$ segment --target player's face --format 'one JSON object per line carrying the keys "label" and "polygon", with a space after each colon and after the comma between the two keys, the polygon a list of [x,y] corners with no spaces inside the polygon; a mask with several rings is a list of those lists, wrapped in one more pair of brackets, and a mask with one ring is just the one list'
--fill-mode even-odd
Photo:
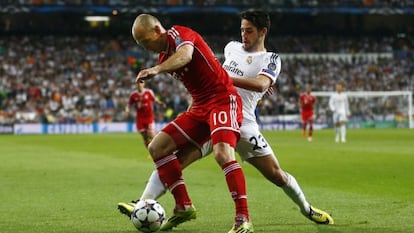
{"label": "player's face", "polygon": [[158,53],[162,52],[165,46],[164,45],[161,38],[161,34],[159,30],[156,30],[159,28],[151,29],[149,30],[142,27],[137,27],[134,33],[134,38],[138,45],[149,51],[155,52]]}
{"label": "player's face", "polygon": [[243,19],[242,18],[240,30],[241,32],[241,37],[243,45],[243,48],[247,51],[252,52],[257,51],[259,47],[264,41],[263,39],[264,35],[262,32],[258,31],[257,27],[254,26],[250,21]]}
{"label": "player's face", "polygon": [[342,92],[343,88],[341,84],[336,84],[336,91],[338,92]]}
{"label": "player's face", "polygon": [[136,83],[138,91],[142,91],[143,90],[145,86],[145,82],[143,80],[142,82],[138,82],[137,85]]}

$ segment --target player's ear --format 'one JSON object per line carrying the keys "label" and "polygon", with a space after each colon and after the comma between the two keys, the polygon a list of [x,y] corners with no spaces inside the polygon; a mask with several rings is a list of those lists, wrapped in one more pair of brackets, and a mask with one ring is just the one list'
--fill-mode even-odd
{"label": "player's ear", "polygon": [[261,32],[261,36],[263,36],[267,35],[268,31],[268,30],[265,26],[262,30],[261,28],[260,34]]}
{"label": "player's ear", "polygon": [[162,30],[160,25],[155,25],[154,29],[155,33],[160,34],[161,34]]}

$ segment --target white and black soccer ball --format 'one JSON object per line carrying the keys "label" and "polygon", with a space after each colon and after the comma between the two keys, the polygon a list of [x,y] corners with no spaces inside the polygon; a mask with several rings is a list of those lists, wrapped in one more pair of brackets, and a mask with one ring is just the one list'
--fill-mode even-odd
{"label": "white and black soccer ball", "polygon": [[147,233],[156,232],[159,230],[165,219],[165,211],[161,204],[154,200],[150,199],[140,200],[137,202],[131,215],[131,220],[133,224],[139,231]]}

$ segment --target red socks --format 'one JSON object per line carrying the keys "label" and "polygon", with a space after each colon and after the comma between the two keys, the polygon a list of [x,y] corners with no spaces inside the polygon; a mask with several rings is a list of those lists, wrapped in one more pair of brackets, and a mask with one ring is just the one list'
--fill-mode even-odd
{"label": "red socks", "polygon": [[313,133],[313,124],[310,124],[309,129],[309,136],[311,137]]}
{"label": "red socks", "polygon": [[182,169],[180,164],[176,156],[173,154],[171,155],[164,156],[154,161],[157,168],[160,179],[168,188],[174,196],[177,206],[183,207],[192,204],[187,191],[182,174]]}
{"label": "red socks", "polygon": [[246,186],[244,174],[241,167],[237,161],[233,161],[223,164],[222,169],[226,178],[228,188],[230,192],[235,203],[236,209],[236,216],[245,216],[248,220],[249,218],[247,201]]}
{"label": "red socks", "polygon": [[[192,204],[187,191],[182,174],[182,168],[176,156],[172,154],[160,158],[154,161],[156,165],[160,179],[168,188],[174,196],[177,206],[184,207]],[[223,165],[222,169],[225,175],[228,188],[235,203],[236,211],[236,216],[243,216],[249,219],[245,179],[244,174],[238,162],[236,161],[232,161]]]}

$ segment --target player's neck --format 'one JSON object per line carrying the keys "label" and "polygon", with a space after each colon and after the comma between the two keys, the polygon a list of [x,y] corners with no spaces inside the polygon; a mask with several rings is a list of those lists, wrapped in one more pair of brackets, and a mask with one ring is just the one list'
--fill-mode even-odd
{"label": "player's neck", "polygon": [[167,35],[167,32],[166,32],[163,34],[162,35],[164,39],[163,41],[165,42],[164,50],[163,52],[167,53],[169,49],[169,43],[168,41],[169,39]]}
{"label": "player's neck", "polygon": [[257,52],[265,52],[267,51],[265,47],[263,46],[257,46],[256,47],[252,47],[249,49],[245,51],[252,53]]}
{"label": "player's neck", "polygon": [[264,38],[259,38],[257,45],[257,51],[255,52],[267,52],[267,50],[264,43]]}

